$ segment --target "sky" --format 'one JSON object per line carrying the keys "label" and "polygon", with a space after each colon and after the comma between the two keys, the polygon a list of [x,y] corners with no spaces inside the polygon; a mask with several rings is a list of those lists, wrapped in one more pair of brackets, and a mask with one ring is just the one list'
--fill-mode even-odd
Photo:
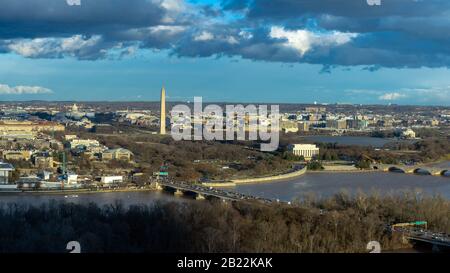
{"label": "sky", "polygon": [[158,100],[160,87],[165,84],[169,101],[191,101],[194,96],[202,96],[204,101],[287,103],[337,103],[438,105],[450,106],[450,0],[381,0],[380,6],[369,6],[365,0],[71,0],[0,0],[0,101],[16,100],[72,100],[145,101]]}

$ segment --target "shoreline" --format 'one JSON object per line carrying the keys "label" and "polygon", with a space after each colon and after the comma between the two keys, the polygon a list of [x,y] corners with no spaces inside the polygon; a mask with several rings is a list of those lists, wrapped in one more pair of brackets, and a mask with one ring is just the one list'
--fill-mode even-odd
{"label": "shoreline", "polygon": [[[339,169],[309,170],[305,167],[299,170],[287,173],[270,176],[260,177],[255,177],[236,179],[225,182],[205,182],[201,183],[202,186],[209,187],[226,188],[246,184],[256,184],[278,182],[286,182],[291,181],[306,174],[319,174],[321,173],[326,174],[339,173],[337,174],[353,173],[357,174],[364,173],[373,173],[377,172],[386,173],[391,173],[388,171],[384,171],[380,169]],[[8,190],[0,191],[0,196],[11,194],[22,194],[24,195],[29,194],[33,195],[46,194],[54,195],[77,194],[113,193],[116,192],[149,192],[154,191],[157,189],[149,188],[120,188],[116,189],[78,189],[56,190]],[[439,161],[439,163],[445,162],[446,160]],[[406,175],[411,173],[402,173]]]}
{"label": "shoreline", "polygon": [[88,194],[103,193],[128,192],[146,192],[155,191],[155,189],[147,188],[143,188],[145,189],[118,189],[92,190],[88,189],[68,190],[50,190],[22,191],[21,190],[15,191],[0,191],[0,196],[6,194],[4,195],[13,194],[18,194],[29,195],[27,194],[36,195],[42,194],[49,195],[55,195],[78,194]]}
{"label": "shoreline", "polygon": [[307,168],[305,167],[299,170],[287,173],[271,176],[261,177],[247,178],[230,180],[230,181],[221,183],[219,182],[203,183],[201,184],[205,186],[216,187],[234,187],[241,184],[264,183],[268,183],[276,181],[288,180],[293,179],[299,177],[303,175],[307,172]]}
{"label": "shoreline", "polygon": [[358,170],[310,170],[307,172],[312,173],[366,173],[379,172],[383,172],[383,171],[372,169],[367,170],[361,169],[363,170],[356,169]]}

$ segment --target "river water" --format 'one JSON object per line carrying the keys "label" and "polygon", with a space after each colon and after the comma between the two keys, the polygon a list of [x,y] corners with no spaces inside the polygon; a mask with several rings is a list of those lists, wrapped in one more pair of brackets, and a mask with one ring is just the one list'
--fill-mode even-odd
{"label": "river water", "polygon": [[[336,143],[342,145],[348,145],[369,146],[379,148],[388,143],[394,142],[398,142],[398,139],[390,138],[377,138],[373,137],[351,136],[325,136],[316,135],[312,136],[307,136],[303,137],[306,141],[311,142],[332,143]],[[400,141],[405,141],[404,139]]]}
{"label": "river water", "polygon": [[[377,192],[381,194],[397,194],[407,191],[421,192],[428,195],[439,194],[450,200],[450,177],[441,177],[435,176],[377,172],[367,173],[308,173],[294,180],[240,185],[230,189],[239,192],[256,196],[286,201],[290,201],[312,192],[319,197],[326,197],[344,190],[354,193],[361,191],[366,193]],[[52,200],[82,204],[93,202],[102,205],[111,204],[119,200],[125,205],[142,204],[150,205],[158,201],[186,201],[191,199],[175,197],[168,194],[157,192],[117,192],[113,193],[95,193],[72,195],[26,194],[0,194],[0,203],[6,203],[11,202],[38,205]],[[326,142],[347,145],[354,145],[380,147],[389,142],[398,141],[397,139],[390,139],[367,137],[337,136],[309,136],[304,139],[313,142]],[[450,168],[450,160],[433,166],[442,168]]]}
{"label": "river water", "polygon": [[340,192],[346,191],[352,194],[363,192],[367,194],[376,192],[383,195],[388,194],[401,194],[405,192],[419,192],[428,195],[434,195],[439,194],[450,200],[450,177],[444,177],[425,175],[420,175],[397,173],[374,172],[360,173],[322,173],[308,173],[293,180],[287,181],[271,182],[259,184],[248,184],[238,185],[235,190],[242,193],[286,201],[291,201],[306,194],[312,193],[318,197],[327,197]]}
{"label": "river water", "polygon": [[51,200],[54,200],[58,202],[62,202],[80,204],[84,204],[95,203],[100,206],[113,204],[119,200],[124,206],[137,205],[151,205],[157,202],[165,202],[169,201],[182,202],[193,200],[186,197],[175,197],[172,195],[166,193],[154,191],[142,191],[140,192],[111,192],[95,193],[63,194],[18,193],[4,193],[0,194],[0,203],[14,203],[38,206]]}
{"label": "river water", "polygon": [[[438,194],[450,200],[450,177],[442,177],[436,176],[378,172],[356,173],[319,173],[308,173],[293,180],[251,184],[244,184],[228,189],[247,194],[285,201],[291,201],[311,193],[318,197],[327,197],[340,192],[346,191],[352,194],[362,192],[369,194],[376,192],[382,195],[389,194],[401,194],[405,192],[411,192],[422,193],[426,195],[433,195]],[[137,204],[151,205],[158,201],[164,202],[168,201],[185,202],[193,199],[178,197],[165,193],[149,191],[150,192],[128,192],[69,194],[40,194],[34,193],[0,194],[0,203],[16,203],[38,205],[53,200],[65,202],[72,202],[78,204],[87,204],[91,202],[101,205],[113,204],[119,200],[126,206]]]}

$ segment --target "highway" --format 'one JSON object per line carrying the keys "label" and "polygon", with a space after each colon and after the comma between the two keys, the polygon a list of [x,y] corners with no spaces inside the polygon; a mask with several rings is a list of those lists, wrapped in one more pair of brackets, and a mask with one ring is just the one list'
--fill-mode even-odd
{"label": "highway", "polygon": [[450,234],[442,233],[438,232],[434,232],[427,230],[421,229],[399,228],[401,229],[396,229],[393,231],[403,233],[405,237],[406,238],[412,241],[419,242],[421,242],[431,244],[439,247],[450,248]]}
{"label": "highway", "polygon": [[274,200],[248,195],[243,194],[232,191],[225,190],[211,187],[207,187],[188,183],[171,181],[172,180],[164,180],[156,182],[160,185],[164,187],[171,188],[175,190],[179,190],[183,192],[190,192],[202,195],[206,197],[209,196],[214,197],[225,200],[238,201],[249,201],[251,200],[258,201],[269,204],[275,202],[281,202],[278,200]]}

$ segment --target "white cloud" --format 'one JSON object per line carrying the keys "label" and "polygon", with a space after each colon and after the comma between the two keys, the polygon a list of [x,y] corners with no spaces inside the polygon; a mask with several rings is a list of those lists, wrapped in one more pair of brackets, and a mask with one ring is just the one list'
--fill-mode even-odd
{"label": "white cloud", "polygon": [[401,93],[395,92],[393,93],[387,93],[380,96],[379,97],[380,100],[397,100],[401,98],[405,98],[406,96],[406,95]]}
{"label": "white cloud", "polygon": [[416,98],[420,101],[425,102],[439,102],[439,104],[445,105],[449,105],[450,103],[450,86],[434,86],[436,87],[424,88],[404,89],[408,91],[408,92],[412,92]]}
{"label": "white cloud", "polygon": [[230,44],[239,44],[239,42],[236,38],[232,36],[228,36],[226,39],[226,41]]}
{"label": "white cloud", "polygon": [[162,20],[163,23],[172,23],[176,22],[178,17],[180,17],[183,13],[187,12],[188,8],[183,0],[156,0],[156,2],[160,2],[160,6],[166,10],[166,14]]}
{"label": "white cloud", "polygon": [[66,38],[47,38],[25,39],[11,40],[7,42],[7,47],[12,51],[22,56],[31,58],[44,57],[57,57],[68,56],[83,55],[83,53],[87,53],[91,49],[95,49],[101,42],[101,36],[96,35],[86,39],[80,35],[76,35]]}
{"label": "white cloud", "polygon": [[214,35],[211,33],[207,31],[204,31],[202,32],[198,35],[194,37],[194,40],[197,41],[208,41],[214,39]]}
{"label": "white cloud", "polygon": [[161,0],[160,3],[161,6],[165,9],[169,11],[181,13],[179,12],[183,12],[186,8],[186,6],[183,0]]}
{"label": "white cloud", "polygon": [[53,91],[47,88],[42,87],[38,86],[21,86],[11,87],[8,85],[4,84],[0,84],[0,94],[7,95],[11,95],[32,94],[46,94],[53,93]]}
{"label": "white cloud", "polygon": [[270,31],[269,36],[276,39],[287,39],[283,44],[285,46],[297,49],[301,55],[303,55],[314,47],[319,46],[338,46],[349,42],[359,34],[355,33],[347,33],[335,31],[327,33],[315,33],[311,31],[305,30],[285,30],[284,27],[273,26]]}
{"label": "white cloud", "polygon": [[392,92],[392,90],[385,90],[363,89],[353,89],[345,90],[346,95],[354,97],[363,98],[377,98],[378,100],[391,101],[407,98],[409,99],[411,103],[417,102],[425,104],[446,105],[450,105],[450,86],[434,86],[436,87],[420,88],[399,88]]}
{"label": "white cloud", "polygon": [[242,29],[239,33],[239,36],[243,37],[245,39],[251,39],[253,38],[253,34],[250,32],[243,30]]}
{"label": "white cloud", "polygon": [[153,34],[158,35],[162,33],[166,33],[170,35],[175,35],[185,31],[186,27],[185,26],[181,26],[161,25],[157,25],[159,26],[150,27],[149,29],[151,34]]}

